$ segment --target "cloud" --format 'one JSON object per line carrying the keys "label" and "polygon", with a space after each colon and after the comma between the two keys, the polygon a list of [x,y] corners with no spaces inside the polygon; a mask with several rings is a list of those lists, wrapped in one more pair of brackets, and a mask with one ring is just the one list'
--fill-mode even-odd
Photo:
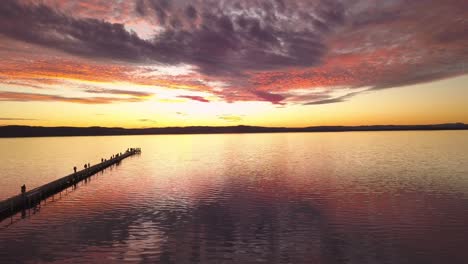
{"label": "cloud", "polygon": [[45,94],[31,93],[9,92],[0,91],[0,101],[5,101],[28,102],[34,101],[37,102],[66,102],[84,104],[106,104],[122,102],[139,102],[143,100],[139,98],[123,98],[101,97],[67,97],[56,95]]}
{"label": "cloud", "polygon": [[155,120],[149,119],[138,119],[139,122],[154,123],[159,123]]}
{"label": "cloud", "polygon": [[304,105],[319,105],[337,103],[346,101],[350,98],[356,95],[365,91],[367,90],[362,91],[349,93],[345,95],[336,97],[331,97],[327,95],[323,99],[319,99],[319,96],[317,99],[310,102],[304,103]]}
{"label": "cloud", "polygon": [[0,121],[36,121],[40,119],[24,118],[12,118],[4,117],[0,117]]}
{"label": "cloud", "polygon": [[60,13],[45,5],[37,4],[26,5],[14,0],[4,0],[0,6],[0,21],[2,25],[0,32],[9,37],[31,43],[52,47],[63,51],[82,56],[105,58],[115,58],[128,61],[134,61],[143,57],[143,53],[147,53],[152,49],[151,45],[137,37],[136,34],[128,32],[122,24],[104,22],[97,19],[80,19]]}
{"label": "cloud", "polygon": [[[183,20],[171,6],[170,1],[137,1],[136,10],[142,15],[148,14],[145,10],[151,10],[161,25],[165,26],[168,18],[172,19],[170,25],[151,41],[142,40],[136,33],[128,32],[122,24],[105,22],[101,20],[68,16],[45,5],[25,5],[13,0],[4,0],[0,8],[0,21],[4,26],[0,29],[0,33],[15,39],[51,47],[80,56],[113,59],[131,62],[142,62],[149,61],[170,64],[184,63],[199,66],[200,71],[207,74],[240,74],[244,71],[273,69],[285,66],[314,65],[325,51],[325,47],[316,33],[309,30],[293,31],[288,28],[279,27],[282,22],[270,16],[271,22],[278,26],[265,24],[262,17],[257,18],[261,13],[259,9],[253,17],[243,13],[237,16],[226,13],[244,10],[233,5],[224,6],[208,1],[204,3],[201,24],[195,28],[189,18],[183,22],[190,24],[191,28],[181,28],[174,26],[178,20]],[[323,12],[324,19],[333,19],[328,10]],[[192,15],[196,9],[192,6],[183,6]]]}
{"label": "cloud", "polygon": [[[0,6],[0,33],[3,37],[68,54],[57,55],[61,62],[54,67],[53,59],[48,59],[39,66],[34,61],[15,65],[26,69],[18,71],[8,61],[0,67],[0,76],[20,79],[34,76],[45,77],[96,79],[103,81],[117,80],[152,85],[161,85],[177,89],[195,89],[210,93],[228,102],[243,101],[266,101],[275,104],[318,104],[344,101],[332,92],[335,87],[347,87],[358,91],[364,87],[376,90],[427,82],[467,74],[468,36],[466,31],[467,3],[459,0],[385,1],[380,2],[327,0],[255,1],[242,0],[232,1],[199,0],[195,1],[146,0],[111,2],[112,8],[102,9],[102,0],[90,0],[75,2],[43,0],[40,4],[29,1],[3,0]],[[177,76],[147,76],[142,68],[152,65],[174,66],[189,65],[194,73]],[[298,95],[293,92],[299,89],[312,90],[329,87],[329,93],[310,102],[309,95]],[[153,27],[154,37],[142,38],[142,29],[135,25],[143,21]],[[73,61],[72,57],[94,62],[72,64],[67,68],[62,61]],[[206,103],[204,97],[181,97]],[[30,82],[24,84],[33,87],[38,85]],[[222,82],[222,87],[211,85]]]}
{"label": "cloud", "polygon": [[269,101],[275,104],[281,104],[280,102],[285,99],[285,97],[281,95],[268,92],[264,91],[253,91],[253,95],[254,94],[260,98],[264,99],[265,101]]}
{"label": "cloud", "polygon": [[188,18],[193,20],[197,18],[198,14],[197,10],[192,5],[188,5],[186,9],[185,8],[185,13]]}
{"label": "cloud", "polygon": [[[150,67],[146,66],[111,64],[113,63],[101,64],[85,60],[72,60],[68,58],[59,59],[53,58],[47,60],[30,58],[10,58],[4,61],[0,67],[0,83],[27,87],[42,88],[53,85],[63,87],[69,81],[80,81],[105,83],[111,85],[116,82],[119,82],[150,86],[159,86],[176,89],[195,90],[207,90],[211,89],[207,85],[200,81],[201,77],[195,73],[185,72],[176,75],[177,78],[171,75],[160,73],[158,67]],[[97,89],[95,93],[104,92],[106,89]],[[80,88],[87,88],[91,85],[80,85]],[[95,89],[93,86],[90,91]],[[134,92],[126,90],[130,93]]]}
{"label": "cloud", "polygon": [[137,97],[147,97],[153,95],[153,94],[154,93],[129,90],[110,89],[98,88],[90,88],[83,90],[87,93],[102,94],[123,95]]}
{"label": "cloud", "polygon": [[182,98],[189,99],[195,101],[206,103],[209,103],[210,101],[201,96],[194,96],[184,95],[180,95],[182,96],[178,96],[178,98]]}
{"label": "cloud", "polygon": [[43,89],[44,87],[44,86],[23,81],[10,81],[0,80],[0,83],[11,85],[18,86],[26,87],[36,89]]}
{"label": "cloud", "polygon": [[219,115],[218,118],[228,122],[239,122],[243,120],[243,117],[242,116],[232,115]]}

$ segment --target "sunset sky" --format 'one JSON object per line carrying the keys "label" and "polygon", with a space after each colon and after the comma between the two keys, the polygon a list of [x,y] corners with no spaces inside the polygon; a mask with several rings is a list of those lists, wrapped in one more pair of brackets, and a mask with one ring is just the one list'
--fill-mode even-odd
{"label": "sunset sky", "polygon": [[468,122],[468,0],[279,0],[81,0],[0,0],[0,125],[153,127],[207,125],[217,126],[236,125],[287,126],[395,124],[416,124]]}

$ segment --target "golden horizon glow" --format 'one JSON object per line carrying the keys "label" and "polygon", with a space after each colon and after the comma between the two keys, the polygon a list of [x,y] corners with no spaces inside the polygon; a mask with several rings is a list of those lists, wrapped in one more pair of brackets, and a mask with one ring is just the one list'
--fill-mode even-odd
{"label": "golden horizon glow", "polygon": [[[155,96],[139,103],[118,103],[98,105],[88,105],[84,108],[82,104],[62,102],[1,102],[0,107],[3,116],[11,116],[13,120],[0,120],[0,125],[66,126],[86,127],[91,126],[119,127],[130,128],[185,126],[216,126],[239,125],[301,127],[327,125],[383,125],[390,124],[401,125],[424,124],[452,123],[459,122],[468,123],[468,110],[466,106],[468,99],[468,91],[465,85],[468,81],[468,76],[464,76],[433,83],[390,89],[384,91],[370,92],[356,96],[347,101],[333,104],[304,106],[300,105],[286,106],[280,106],[265,102],[238,102],[234,103],[220,102],[211,102],[207,103],[194,101],[187,99],[174,99],[169,102]],[[418,99],[418,95],[423,92],[425,96]]]}

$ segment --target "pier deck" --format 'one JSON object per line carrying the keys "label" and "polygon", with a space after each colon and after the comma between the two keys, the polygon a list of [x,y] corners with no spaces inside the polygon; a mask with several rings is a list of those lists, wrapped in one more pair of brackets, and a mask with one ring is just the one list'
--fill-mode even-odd
{"label": "pier deck", "polygon": [[45,199],[66,189],[77,184],[78,183],[113,165],[117,164],[125,158],[141,153],[141,148],[132,148],[121,154],[116,154],[109,159],[85,169],[76,172],[31,190],[12,197],[0,202],[0,221],[14,215],[20,211],[32,208]]}

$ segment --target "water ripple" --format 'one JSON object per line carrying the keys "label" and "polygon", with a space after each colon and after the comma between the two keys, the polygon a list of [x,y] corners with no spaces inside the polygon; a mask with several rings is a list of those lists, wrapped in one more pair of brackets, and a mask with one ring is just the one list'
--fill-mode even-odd
{"label": "water ripple", "polygon": [[[57,154],[63,163],[58,165],[56,172],[65,172],[77,158],[88,156],[97,158],[105,153],[114,153],[129,146],[141,146],[143,155],[124,160],[121,164],[49,199],[36,210],[27,211],[24,219],[19,215],[0,223],[0,263],[90,263],[305,263],[448,263],[463,263],[468,257],[465,247],[468,242],[468,162],[468,132],[457,132],[421,132],[293,134],[159,136],[97,137],[0,140],[1,149],[9,149],[20,153],[0,153],[2,155],[34,157],[31,164],[23,164],[25,174],[37,169],[38,178],[15,177],[17,169],[10,164],[0,164],[9,174],[2,179],[4,194],[16,192],[7,188],[28,180],[40,184],[48,181],[52,166],[41,167],[37,164],[51,164]],[[54,156],[29,148],[11,148],[11,144],[43,146],[55,152]],[[77,146],[73,151],[63,146]]]}

